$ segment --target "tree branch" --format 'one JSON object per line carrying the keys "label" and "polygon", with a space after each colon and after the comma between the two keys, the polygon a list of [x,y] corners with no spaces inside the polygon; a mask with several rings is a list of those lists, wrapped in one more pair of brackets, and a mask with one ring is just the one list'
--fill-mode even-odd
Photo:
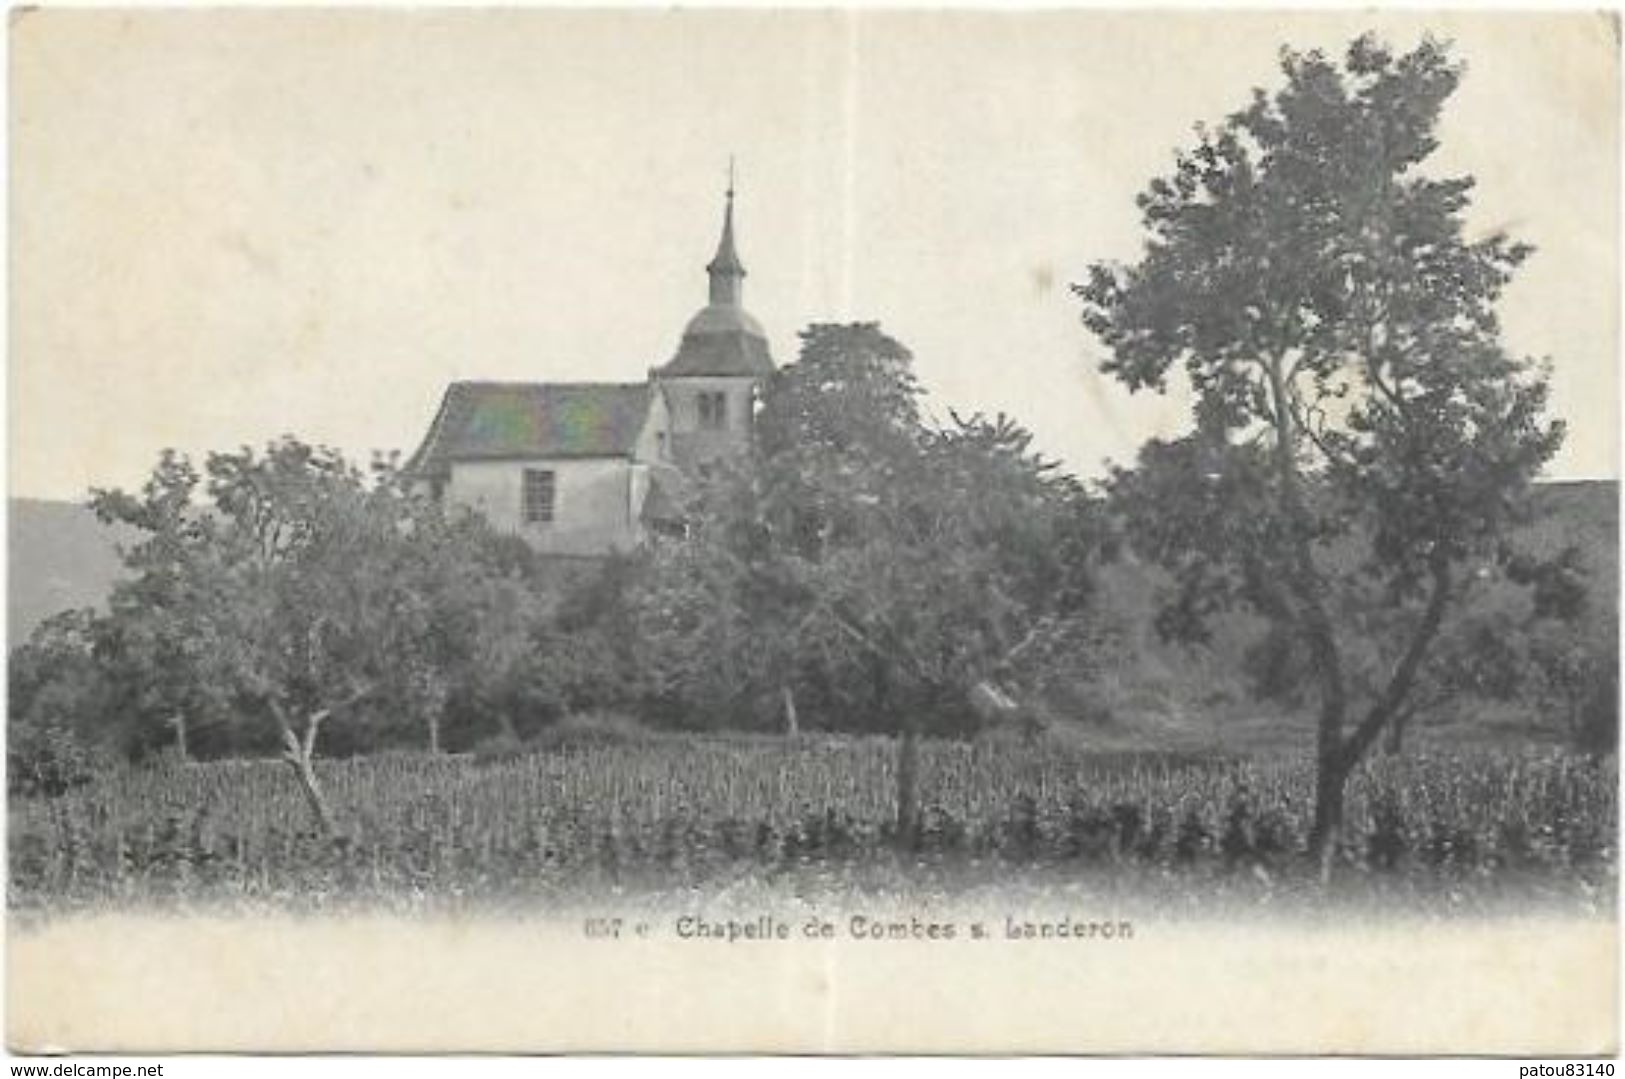
{"label": "tree branch", "polygon": [[[1327,461],[1339,463],[1346,465],[1350,463],[1347,457],[1336,452],[1325,442],[1307,416],[1307,408],[1303,405],[1301,397],[1294,386],[1289,382],[1289,396],[1293,421],[1297,427],[1310,441]],[[1323,416],[1325,412],[1316,405],[1314,410]]]}
{"label": "tree branch", "polygon": [[1267,368],[1274,407],[1277,463],[1283,508],[1290,524],[1288,578],[1290,590],[1297,600],[1315,664],[1322,683],[1323,721],[1318,730],[1317,749],[1323,758],[1336,752],[1341,734],[1341,719],[1347,698],[1336,634],[1322,598],[1323,586],[1314,565],[1308,537],[1311,521],[1301,488],[1295,457],[1295,442],[1287,388],[1281,368],[1285,353],[1277,353]]}
{"label": "tree branch", "polygon": [[296,765],[300,760],[301,742],[292,728],[285,711],[275,697],[267,695],[264,699],[267,708],[271,713],[277,725],[278,731],[283,744],[283,759]]}

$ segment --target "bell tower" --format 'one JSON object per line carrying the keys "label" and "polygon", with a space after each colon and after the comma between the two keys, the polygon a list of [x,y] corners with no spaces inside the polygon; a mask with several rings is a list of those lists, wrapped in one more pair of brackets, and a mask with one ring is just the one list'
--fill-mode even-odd
{"label": "bell tower", "polygon": [[743,307],[743,283],[747,273],[737,251],[735,237],[735,192],[731,162],[721,233],[715,254],[705,268],[709,279],[707,304],[689,320],[674,358],[651,373],[664,392],[671,415],[672,451],[675,462],[685,469],[746,451],[750,444],[756,397],[774,368],[766,336],[760,324]]}

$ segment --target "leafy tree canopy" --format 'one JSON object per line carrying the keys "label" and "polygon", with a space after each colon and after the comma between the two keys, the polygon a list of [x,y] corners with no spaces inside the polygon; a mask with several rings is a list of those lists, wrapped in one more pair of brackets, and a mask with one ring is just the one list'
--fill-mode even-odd
{"label": "leafy tree canopy", "polygon": [[652,649],[649,666],[669,692],[699,691],[714,715],[741,711],[769,715],[786,691],[828,722],[899,729],[922,715],[949,724],[966,714],[965,693],[979,681],[1015,678],[1017,664],[1086,607],[1094,530],[1082,488],[1030,449],[1031,436],[1007,417],[956,416],[940,427],[924,420],[909,352],[872,323],[814,325],[803,332],[801,357],[775,374],[758,416],[758,450],[748,462],[701,487],[688,540],[661,548],[642,622]]}
{"label": "leafy tree canopy", "polygon": [[333,451],[286,438],[264,449],[210,454],[201,474],[179,455],[165,453],[140,494],[97,491],[92,502],[101,518],[134,526],[144,537],[125,553],[133,577],[117,587],[111,601],[111,639],[132,656],[147,681],[140,693],[179,715],[218,703],[221,714],[272,735],[301,780],[322,827],[333,826],[311,768],[319,732],[330,719],[383,715],[424,720],[434,748],[446,699],[456,687],[495,678],[521,659],[511,642],[522,642],[527,599],[520,556],[470,513],[444,514],[436,502],[416,495],[392,465],[381,462],[369,478]]}
{"label": "leafy tree canopy", "polygon": [[[1171,569],[1178,583],[1161,623],[1171,635],[1198,636],[1208,615],[1241,603],[1301,638],[1320,701],[1317,846],[1327,850],[1340,820],[1342,784],[1349,770],[1405,705],[1445,619],[1486,566],[1506,560],[1505,534],[1523,512],[1528,485],[1561,444],[1563,424],[1546,418],[1547,382],[1539,366],[1504,349],[1494,305],[1531,248],[1498,234],[1471,239],[1464,222],[1472,178],[1430,176],[1421,168],[1435,149],[1439,114],[1463,75],[1443,44],[1430,40],[1397,54],[1368,34],[1352,42],[1340,63],[1319,52],[1282,51],[1283,85],[1209,128],[1139,198],[1146,248],[1133,265],[1096,264],[1079,286],[1084,322],[1111,350],[1102,368],[1133,390],[1164,390],[1171,372],[1181,371],[1195,392],[1194,430],[1186,438],[1148,443],[1135,467],[1117,470],[1111,485],[1137,546]],[[1382,644],[1380,661],[1363,671],[1349,657],[1354,631]]]}

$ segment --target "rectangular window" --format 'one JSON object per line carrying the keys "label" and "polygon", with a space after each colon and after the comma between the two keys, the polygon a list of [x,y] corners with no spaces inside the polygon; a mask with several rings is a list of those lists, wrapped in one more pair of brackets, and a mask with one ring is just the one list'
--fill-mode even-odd
{"label": "rectangular window", "polygon": [[727,424],[726,394],[722,392],[700,392],[697,398],[699,421],[701,428],[716,430],[726,429]]}
{"label": "rectangular window", "polygon": [[556,485],[556,479],[554,470],[524,469],[522,477],[522,518],[525,523],[544,523],[554,521]]}

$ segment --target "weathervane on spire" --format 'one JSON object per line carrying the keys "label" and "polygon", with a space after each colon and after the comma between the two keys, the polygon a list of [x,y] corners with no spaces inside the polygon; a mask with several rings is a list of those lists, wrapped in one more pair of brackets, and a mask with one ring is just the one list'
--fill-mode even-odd
{"label": "weathervane on spire", "polygon": [[735,189],[735,162],[734,155],[730,154],[728,168],[728,184],[726,194],[730,203],[734,197]]}

